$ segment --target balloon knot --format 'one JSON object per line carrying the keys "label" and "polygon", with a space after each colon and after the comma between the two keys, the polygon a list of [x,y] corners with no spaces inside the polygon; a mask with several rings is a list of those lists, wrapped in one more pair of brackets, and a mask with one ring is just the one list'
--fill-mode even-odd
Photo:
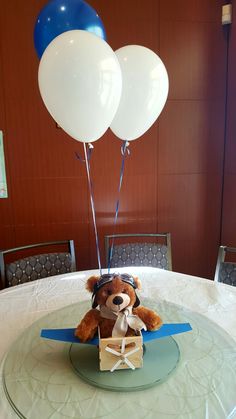
{"label": "balloon knot", "polygon": [[123,143],[121,147],[121,152],[122,156],[127,157],[129,154],[130,156],[130,151],[128,147],[129,147],[130,143],[126,140],[127,141],[123,141]]}

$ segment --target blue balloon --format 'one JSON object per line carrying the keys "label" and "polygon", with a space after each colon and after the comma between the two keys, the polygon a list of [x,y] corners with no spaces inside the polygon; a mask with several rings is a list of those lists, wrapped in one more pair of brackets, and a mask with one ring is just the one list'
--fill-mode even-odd
{"label": "blue balloon", "polygon": [[106,35],[104,26],[96,11],[88,4],[82,0],[51,0],[40,12],[36,20],[34,31],[34,46],[40,59],[44,51],[52,40],[59,35],[64,32],[77,29],[84,30],[91,32],[105,40],[106,40]]}

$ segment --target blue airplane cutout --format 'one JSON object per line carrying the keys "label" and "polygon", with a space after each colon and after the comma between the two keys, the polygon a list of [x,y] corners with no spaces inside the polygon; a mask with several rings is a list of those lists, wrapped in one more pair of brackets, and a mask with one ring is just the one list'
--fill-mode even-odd
{"label": "blue airplane cutout", "polygon": [[[170,323],[168,324],[163,324],[160,329],[151,332],[149,331],[142,331],[143,342],[147,342],[156,339],[157,339],[190,331],[193,329],[189,323]],[[60,341],[74,343],[83,343],[74,335],[76,328],[68,328],[66,329],[41,329],[41,337],[43,338]],[[86,344],[97,345],[99,344],[99,339],[97,336],[89,341],[85,342]]]}

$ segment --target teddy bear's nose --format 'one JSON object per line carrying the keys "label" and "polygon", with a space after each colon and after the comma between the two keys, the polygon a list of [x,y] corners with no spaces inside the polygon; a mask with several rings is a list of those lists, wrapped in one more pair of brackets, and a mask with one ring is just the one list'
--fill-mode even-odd
{"label": "teddy bear's nose", "polygon": [[123,298],[119,296],[115,296],[117,297],[114,297],[113,302],[115,305],[119,305],[123,303]]}

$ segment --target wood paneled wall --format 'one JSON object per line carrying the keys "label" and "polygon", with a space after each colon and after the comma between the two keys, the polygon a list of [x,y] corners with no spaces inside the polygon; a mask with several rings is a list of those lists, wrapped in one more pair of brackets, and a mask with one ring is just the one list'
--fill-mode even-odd
{"label": "wood paneled wall", "polygon": [[[144,45],[157,53],[165,63],[170,78],[170,89],[167,103],[159,119],[143,137],[130,144],[131,155],[126,159],[124,178],[121,195],[117,232],[152,232],[171,231],[172,238],[173,270],[208,277],[213,277],[221,230],[221,222],[225,115],[227,55],[227,40],[225,28],[221,27],[221,11],[222,1],[202,0],[147,0],[89,0],[90,5],[96,9],[106,28],[108,42],[114,50],[129,44]],[[0,129],[3,129],[9,195],[9,199],[0,199],[0,221],[1,229],[0,248],[7,248],[25,244],[59,239],[74,238],[79,270],[97,267],[96,250],[85,167],[75,158],[75,152],[83,153],[83,146],[56,127],[41,100],[37,83],[38,60],[33,44],[33,31],[36,17],[45,2],[41,0],[23,2],[19,0],[3,0],[0,13]],[[104,264],[104,234],[112,234],[121,160],[121,141],[108,130],[104,136],[95,143],[91,164],[100,247]],[[236,243],[236,228],[234,236]]]}
{"label": "wood paneled wall", "polygon": [[220,23],[221,6],[219,2],[198,1],[190,2],[180,1],[168,3],[161,0],[160,29],[160,53],[168,69],[170,78],[170,91],[169,98],[165,111],[159,121],[159,138],[158,209],[159,229],[170,229],[173,239],[173,265],[175,270],[208,277],[212,277],[214,271],[220,232],[221,195],[222,179],[222,159],[224,136],[226,61],[226,51],[227,45],[224,31]]}

